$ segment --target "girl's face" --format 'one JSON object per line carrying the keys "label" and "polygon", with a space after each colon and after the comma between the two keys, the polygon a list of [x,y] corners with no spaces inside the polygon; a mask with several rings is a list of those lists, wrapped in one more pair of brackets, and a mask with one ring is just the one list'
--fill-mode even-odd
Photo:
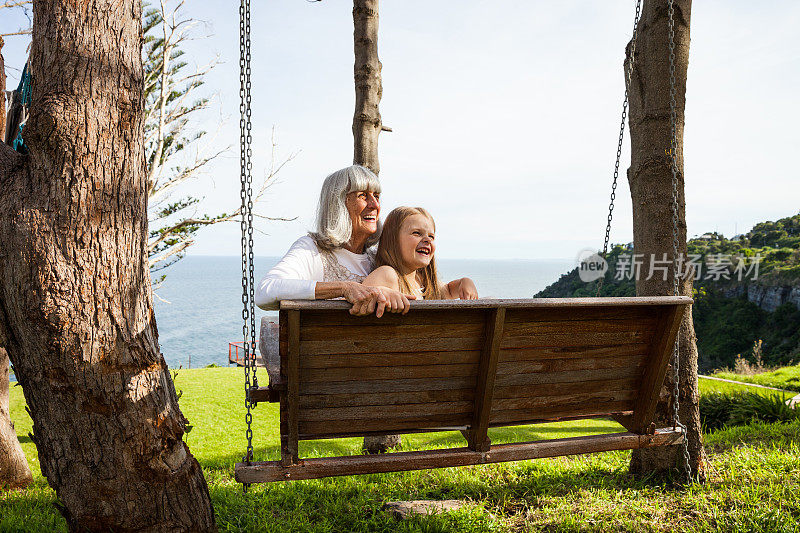
{"label": "girl's face", "polygon": [[398,243],[403,263],[408,269],[415,270],[426,267],[432,259],[435,251],[434,234],[434,226],[433,221],[421,214],[415,214],[405,219],[401,225],[398,238]]}

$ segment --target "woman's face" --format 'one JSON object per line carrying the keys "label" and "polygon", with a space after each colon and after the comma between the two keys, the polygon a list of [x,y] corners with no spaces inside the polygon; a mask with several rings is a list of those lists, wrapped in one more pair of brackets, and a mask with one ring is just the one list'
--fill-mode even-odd
{"label": "woman's face", "polygon": [[435,231],[433,221],[422,214],[415,214],[405,219],[401,225],[398,238],[398,243],[403,263],[407,268],[415,270],[426,267],[431,262],[435,250],[434,235]]}
{"label": "woman's face", "polygon": [[346,194],[345,204],[348,210],[352,225],[352,237],[353,241],[361,241],[376,233],[378,229],[378,219],[380,212],[380,203],[379,201],[380,193],[368,191],[355,191]]}

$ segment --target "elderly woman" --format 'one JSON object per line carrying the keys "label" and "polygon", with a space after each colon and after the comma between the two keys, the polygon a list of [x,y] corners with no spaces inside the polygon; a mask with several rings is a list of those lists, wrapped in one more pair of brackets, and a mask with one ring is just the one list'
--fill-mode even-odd
{"label": "elderly woman", "polygon": [[374,269],[373,258],[367,249],[379,239],[380,185],[377,175],[362,166],[354,165],[330,174],[323,183],[317,212],[316,231],[298,239],[276,266],[269,271],[256,288],[255,303],[264,310],[277,309],[279,301],[285,299],[329,299],[342,297],[352,304],[350,314],[365,315],[374,312],[379,318],[385,311],[406,313],[409,308],[408,296],[392,289],[362,286],[361,282]]}

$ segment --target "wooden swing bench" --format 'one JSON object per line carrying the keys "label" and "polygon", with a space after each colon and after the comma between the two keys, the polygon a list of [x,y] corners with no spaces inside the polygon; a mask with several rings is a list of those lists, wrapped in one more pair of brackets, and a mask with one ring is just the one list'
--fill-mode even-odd
{"label": "wooden swing bench", "polygon": [[[684,439],[680,428],[654,428],[654,414],[681,319],[692,299],[684,296],[649,297],[447,301],[414,301],[408,314],[358,317],[348,314],[349,304],[339,301],[283,301],[280,306],[279,333],[280,375],[274,375],[270,386],[250,389],[251,402],[280,402],[281,460],[236,464],[235,479],[243,483],[266,482],[480,464],[676,444]],[[301,459],[298,454],[298,440],[437,431],[460,430],[466,439],[467,447],[384,454]],[[487,428],[609,416],[620,423],[628,432],[497,445],[490,444]]]}

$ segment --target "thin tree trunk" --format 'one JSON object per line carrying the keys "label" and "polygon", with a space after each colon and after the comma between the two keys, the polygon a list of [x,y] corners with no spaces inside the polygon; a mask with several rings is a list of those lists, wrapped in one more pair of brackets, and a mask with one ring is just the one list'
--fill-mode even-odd
{"label": "thin tree trunk", "polygon": [[32,482],[32,475],[25,456],[18,439],[12,422],[10,418],[9,399],[9,360],[5,350],[0,347],[0,489],[9,489],[24,488]]}
{"label": "thin tree trunk", "polygon": [[5,94],[6,88],[6,81],[4,59],[2,52],[4,45],[4,40],[2,36],[0,36],[0,143],[4,142],[5,138],[6,120],[6,98]]}
{"label": "thin tree trunk", "polygon": [[[23,488],[32,482],[32,475],[23,451],[17,438],[13,423],[10,418],[10,406],[9,358],[0,340],[0,488]],[[0,144],[4,142],[5,136],[6,112],[6,79],[4,67],[4,58],[2,52],[4,41],[0,35]]]}
{"label": "thin tree trunk", "polygon": [[[354,76],[356,100],[352,129],[354,138],[354,164],[365,166],[377,174],[380,170],[378,148],[378,139],[382,126],[379,105],[382,94],[381,71],[382,66],[378,58],[377,44],[378,44],[379,0],[354,0],[353,7],[355,61],[354,66]],[[398,448],[401,444],[400,435],[386,435],[364,437],[363,449],[369,453],[383,453],[392,448]]]}
{"label": "thin tree trunk", "polygon": [[0,336],[13,363],[33,419],[34,435],[42,470],[63,506],[62,512],[72,530],[109,531],[214,530],[214,515],[202,470],[182,439],[186,420],[180,411],[170,373],[159,351],[147,263],[146,169],[143,145],[143,72],[141,56],[141,2],[137,0],[36,0],[30,64],[34,82],[30,118],[25,130],[28,157],[0,145]]}
{"label": "thin tree trunk", "polygon": [[381,70],[382,66],[378,58],[377,46],[378,42],[379,0],[354,0],[353,14],[354,26],[354,49],[355,53],[354,74],[356,101],[352,128],[354,137],[354,164],[365,166],[377,174],[380,170],[378,152],[378,139],[382,126],[379,105],[382,95]]}
{"label": "thin tree trunk", "polygon": [[[648,280],[652,259],[661,260],[666,251],[668,260],[673,257],[672,184],[671,160],[669,154],[671,136],[667,0],[645,0],[639,25],[635,64],[630,90],[630,125],[632,154],[628,176],[633,206],[634,249],[636,254],[642,254],[643,264],[636,283],[638,295],[668,295],[673,293],[672,267],[666,278],[658,271]],[[698,407],[697,360],[696,340],[691,311],[684,317],[680,330],[679,418],[686,425],[692,471],[704,479],[704,454]],[[685,255],[687,251],[683,162],[683,142],[685,95],[689,52],[689,37],[691,0],[676,0],[674,5],[675,37],[675,61],[678,157],[678,253]],[[674,446],[633,451],[630,469],[633,475],[662,474],[676,467],[682,459],[681,446]],[[672,404],[673,372],[670,368],[666,377],[656,415],[657,428],[672,425]],[[689,277],[679,285],[680,294],[691,296],[693,279]]]}

